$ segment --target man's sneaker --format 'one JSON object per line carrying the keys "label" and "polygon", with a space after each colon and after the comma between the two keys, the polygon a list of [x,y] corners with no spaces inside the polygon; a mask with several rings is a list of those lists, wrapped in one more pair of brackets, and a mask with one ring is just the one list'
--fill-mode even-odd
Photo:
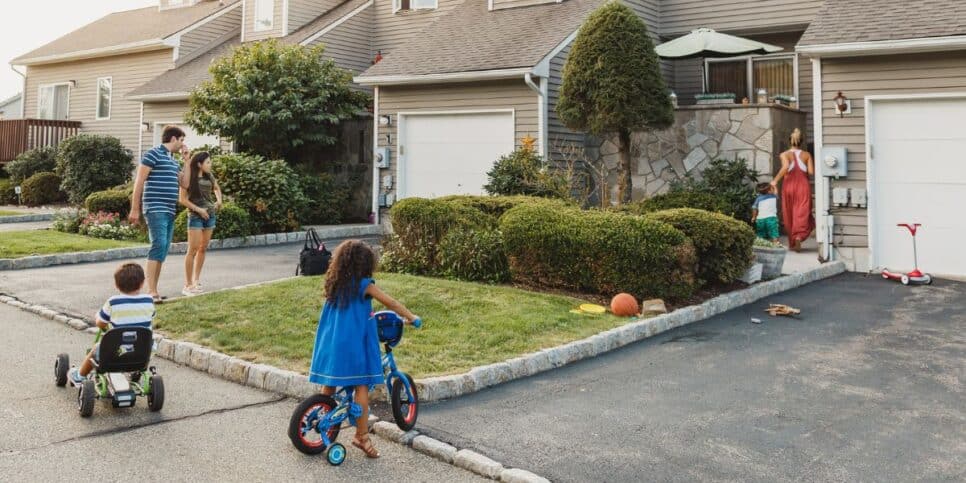
{"label": "man's sneaker", "polygon": [[75,367],[76,368],[71,368],[68,374],[68,377],[72,384],[76,385],[80,385],[84,382],[85,378],[79,374],[79,369]]}

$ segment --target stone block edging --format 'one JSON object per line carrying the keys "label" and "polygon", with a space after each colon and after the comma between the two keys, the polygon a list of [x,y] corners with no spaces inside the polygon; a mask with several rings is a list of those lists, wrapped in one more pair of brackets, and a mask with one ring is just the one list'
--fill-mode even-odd
{"label": "stone block edging", "polygon": [[[146,257],[150,247],[144,246],[120,248],[87,252],[66,253],[24,257],[11,259],[0,259],[0,271],[30,269],[58,265],[84,263]],[[305,240],[305,231],[298,232],[267,234],[253,236],[211,240],[208,250],[215,250],[246,247],[263,246],[300,242]],[[384,229],[379,225],[350,225],[336,226],[316,227],[321,239],[377,236],[382,235]],[[187,242],[172,243],[169,254],[184,254],[187,250]]]}
{"label": "stone block edging", "polygon": [[0,224],[5,223],[24,223],[33,222],[50,221],[54,219],[54,214],[25,214],[23,215],[18,215],[0,216]]}

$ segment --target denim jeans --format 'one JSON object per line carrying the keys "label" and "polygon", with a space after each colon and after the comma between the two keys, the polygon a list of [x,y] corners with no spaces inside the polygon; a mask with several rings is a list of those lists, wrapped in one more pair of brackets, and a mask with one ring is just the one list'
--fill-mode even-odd
{"label": "denim jeans", "polygon": [[195,229],[206,229],[213,230],[216,225],[216,213],[213,211],[209,211],[209,218],[205,220],[195,213],[189,213],[187,221],[188,226],[186,227],[190,230]]}
{"label": "denim jeans", "polygon": [[164,262],[167,256],[172,241],[175,215],[167,212],[150,212],[145,214],[151,246],[148,255],[148,261]]}

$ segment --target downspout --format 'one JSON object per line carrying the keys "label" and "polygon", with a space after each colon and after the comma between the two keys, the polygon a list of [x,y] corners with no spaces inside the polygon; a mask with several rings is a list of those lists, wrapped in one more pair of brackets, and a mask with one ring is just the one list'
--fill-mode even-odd
{"label": "downspout", "polygon": [[20,72],[15,68],[13,64],[9,64],[10,68],[23,79],[22,86],[23,84],[21,95],[21,104],[20,117],[21,119],[25,118],[26,97],[27,79],[26,74]]}
{"label": "downspout", "polygon": [[538,133],[537,137],[538,143],[538,152],[545,160],[546,156],[546,144],[545,140],[546,134],[546,127],[547,107],[546,103],[547,99],[546,92],[546,78],[541,78],[541,85],[537,85],[532,79],[531,72],[527,72],[524,76],[525,83],[538,95]]}

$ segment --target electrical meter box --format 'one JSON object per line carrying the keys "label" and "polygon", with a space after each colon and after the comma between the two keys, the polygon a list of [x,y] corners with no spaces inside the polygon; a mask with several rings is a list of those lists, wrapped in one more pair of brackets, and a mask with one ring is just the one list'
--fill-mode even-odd
{"label": "electrical meter box", "polygon": [[868,207],[867,194],[865,190],[861,188],[851,188],[851,200],[852,206],[859,208]]}
{"label": "electrical meter box", "polygon": [[826,177],[833,177],[837,178],[847,176],[847,149],[843,146],[823,146],[821,155],[817,162],[821,164],[821,173]]}
{"label": "electrical meter box", "polygon": [[849,189],[844,187],[837,187],[832,189],[832,199],[833,205],[839,207],[843,207],[848,205],[849,201]]}
{"label": "electrical meter box", "polygon": [[388,147],[382,147],[377,149],[375,155],[375,162],[377,167],[381,169],[385,169],[390,167],[390,163],[391,149]]}

